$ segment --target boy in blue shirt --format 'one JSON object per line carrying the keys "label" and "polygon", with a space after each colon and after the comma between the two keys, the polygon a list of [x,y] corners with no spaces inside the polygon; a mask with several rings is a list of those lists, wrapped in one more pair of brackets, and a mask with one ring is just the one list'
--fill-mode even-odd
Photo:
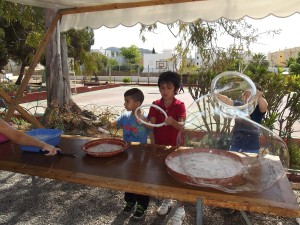
{"label": "boy in blue shirt", "polygon": [[[124,141],[128,142],[132,142],[147,143],[148,136],[151,135],[151,130],[149,129],[141,123],[139,121],[136,117],[135,114],[136,109],[142,104],[144,100],[144,96],[141,90],[137,88],[133,88],[128,90],[124,93],[124,106],[127,111],[122,114],[116,121],[110,124],[110,126],[117,126],[118,128],[123,127],[123,137]],[[124,213],[132,213],[134,210],[133,218],[139,219],[143,217],[147,208],[149,204],[149,196],[142,195],[126,192],[125,193],[124,198],[127,204],[123,210]],[[144,120],[147,118],[147,114],[143,113],[139,110],[137,114],[139,118]],[[151,142],[152,144],[152,138],[150,138]]]}

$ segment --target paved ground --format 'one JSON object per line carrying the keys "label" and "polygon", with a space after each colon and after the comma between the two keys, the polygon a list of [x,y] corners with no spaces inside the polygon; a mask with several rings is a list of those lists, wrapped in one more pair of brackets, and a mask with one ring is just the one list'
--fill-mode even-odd
{"label": "paved ground", "polygon": [[[145,96],[144,104],[151,104],[155,100],[161,98],[159,91],[157,86],[135,86],[131,85],[129,86],[125,86],[97,91],[84,93],[83,94],[73,95],[73,98],[76,103],[83,106],[89,104],[102,105],[119,106],[123,106],[124,100],[123,96],[125,91],[133,87],[137,87],[142,90]],[[187,109],[194,102],[186,87],[185,92],[177,95],[176,98],[184,102]],[[293,137],[300,137],[300,121],[297,123],[295,123],[294,128],[295,132],[293,133]]]}
{"label": "paved ground", "polygon": [[[128,86],[123,86],[115,88],[107,89],[79,94],[72,95],[73,100],[79,105],[93,104],[100,105],[123,106],[124,102],[124,92],[131,88],[136,87],[142,90],[144,94],[145,99],[143,104],[151,104],[155,100],[161,98],[159,91],[157,86],[137,86],[132,85]],[[186,88],[185,93],[176,96],[179,100],[184,101],[187,108],[194,101]]]}

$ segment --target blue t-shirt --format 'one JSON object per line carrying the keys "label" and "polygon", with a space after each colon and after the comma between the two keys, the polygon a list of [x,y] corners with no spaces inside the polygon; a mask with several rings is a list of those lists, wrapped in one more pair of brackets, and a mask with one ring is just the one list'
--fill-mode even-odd
{"label": "blue t-shirt", "polygon": [[[123,139],[127,142],[134,142],[147,143],[147,140],[149,133],[151,130],[145,127],[142,123],[138,123],[133,115],[131,115],[131,112],[124,112],[117,120],[117,126],[123,128]],[[144,116],[145,117],[147,117],[146,113]]]}

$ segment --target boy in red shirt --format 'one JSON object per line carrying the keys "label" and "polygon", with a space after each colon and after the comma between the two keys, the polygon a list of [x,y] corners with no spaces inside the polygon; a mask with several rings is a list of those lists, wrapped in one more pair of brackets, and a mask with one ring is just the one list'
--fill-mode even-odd
{"label": "boy in red shirt", "polygon": [[[165,111],[168,117],[165,118],[164,114],[157,109],[151,106],[148,117],[149,121],[153,124],[159,124],[165,122],[166,125],[159,127],[153,128],[154,138],[154,144],[177,146],[177,137],[180,130],[183,126],[186,118],[186,111],[185,104],[179,100],[175,98],[180,86],[180,76],[176,73],[171,71],[167,71],[162,73],[159,77],[158,81],[158,85],[162,98],[151,103],[157,105]],[[176,211],[172,219],[172,225],[178,224],[178,225],[182,224],[182,221],[185,215],[185,212],[183,206],[180,206]],[[164,216],[172,205],[172,199],[165,199],[162,204],[158,209],[158,213]]]}

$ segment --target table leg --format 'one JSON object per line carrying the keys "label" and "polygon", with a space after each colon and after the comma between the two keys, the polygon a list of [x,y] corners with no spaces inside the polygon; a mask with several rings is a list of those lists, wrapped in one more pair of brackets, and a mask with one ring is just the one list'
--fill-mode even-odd
{"label": "table leg", "polygon": [[36,197],[40,194],[38,192],[39,190],[37,187],[37,181],[38,183],[37,178],[36,176],[31,176],[32,181],[31,182],[32,187],[31,187],[30,191],[31,190],[33,201],[36,201],[38,197]]}
{"label": "table leg", "polygon": [[202,210],[203,206],[202,199],[199,197],[197,200],[196,210],[197,214],[196,224],[198,225],[202,225],[203,223],[203,210],[202,212],[203,208]]}
{"label": "table leg", "polygon": [[32,191],[35,192],[36,192],[37,181],[35,176],[31,176],[32,182],[31,180],[32,187]]}
{"label": "table leg", "polygon": [[181,202],[177,201],[176,206],[172,208],[172,209],[168,215],[163,222],[162,225],[167,225],[167,224],[169,221],[173,216],[176,211],[182,204]]}
{"label": "table leg", "polygon": [[240,212],[244,219],[247,225],[252,225],[252,224],[249,218],[245,212],[246,211],[241,211],[240,209]]}

